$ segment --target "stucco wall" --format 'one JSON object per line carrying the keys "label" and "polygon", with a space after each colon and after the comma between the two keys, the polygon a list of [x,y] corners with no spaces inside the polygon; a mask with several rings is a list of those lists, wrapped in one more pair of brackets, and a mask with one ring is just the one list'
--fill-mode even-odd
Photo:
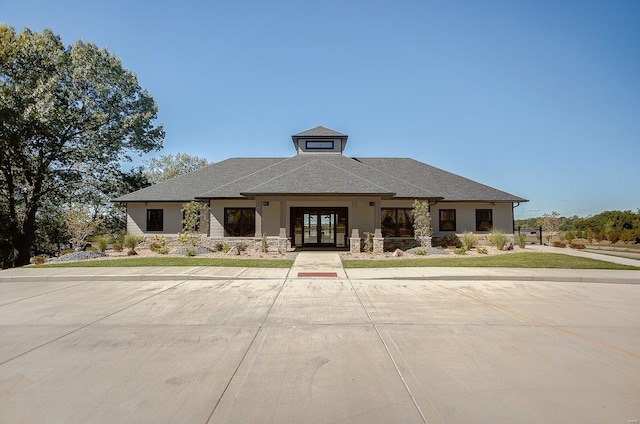
{"label": "stucco wall", "polygon": [[[147,235],[151,236],[156,234],[160,234],[168,236],[176,236],[182,229],[182,203],[146,202],[148,203],[129,203],[127,206],[127,233],[138,235]],[[147,209],[163,209],[163,231],[147,231]]]}
{"label": "stucco wall", "polygon": [[[448,234],[460,234],[466,231],[482,234],[488,234],[489,232],[476,231],[476,209],[491,209],[493,217],[493,227],[497,228],[508,234],[513,233],[513,213],[511,203],[457,203],[439,202],[431,207],[433,234],[435,236],[442,236]],[[439,231],[439,213],[440,209],[456,209],[456,231]]]}
{"label": "stucco wall", "polygon": [[[357,200],[357,213],[353,211],[353,199],[339,196],[333,197],[324,196],[309,198],[269,198],[253,200],[236,199],[212,200],[210,206],[210,224],[208,236],[215,238],[224,238],[224,209],[236,207],[256,208],[256,202],[268,201],[270,206],[263,206],[262,232],[271,237],[279,236],[280,226],[280,212],[281,200],[286,201],[285,221],[286,225],[286,234],[290,235],[290,207],[344,207],[349,209],[348,236],[353,228],[358,228],[361,238],[367,232],[374,232],[376,227],[374,216],[375,208],[369,202],[375,202],[376,198],[364,198]],[[439,202],[431,207],[434,236],[441,236],[453,233],[460,234],[466,231],[477,233],[484,233],[476,231],[476,209],[491,209],[493,213],[493,225],[508,233],[512,233],[513,217],[512,205],[508,203],[457,203]],[[129,203],[127,210],[127,233],[144,235],[162,234],[174,237],[182,228],[182,203],[147,202],[149,203]],[[164,209],[164,227],[162,232],[146,232],[146,219],[147,209]],[[440,209],[456,209],[456,232],[440,232],[438,218]],[[381,208],[411,208],[413,201],[405,200],[382,200]]]}
{"label": "stucco wall", "polygon": [[254,200],[230,199],[224,199],[222,200],[212,200],[210,204],[210,227],[209,236],[213,238],[219,238],[224,237],[224,208],[255,208],[256,203]]}

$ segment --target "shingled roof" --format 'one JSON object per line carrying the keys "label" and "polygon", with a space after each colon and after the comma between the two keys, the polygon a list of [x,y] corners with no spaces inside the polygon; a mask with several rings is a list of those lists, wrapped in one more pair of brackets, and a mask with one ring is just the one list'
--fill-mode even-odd
{"label": "shingled roof", "polygon": [[308,130],[292,135],[293,138],[299,138],[306,137],[310,138],[319,137],[331,137],[344,138],[349,137],[346,135],[331,129],[326,128],[322,126],[318,126]]}
{"label": "shingled roof", "polygon": [[261,195],[335,195],[353,196],[373,195],[385,198],[410,199],[439,199],[449,201],[518,202],[527,200],[409,158],[351,158],[341,155],[299,155],[289,158],[231,158],[115,199],[114,202],[186,202],[196,199],[251,198]]}

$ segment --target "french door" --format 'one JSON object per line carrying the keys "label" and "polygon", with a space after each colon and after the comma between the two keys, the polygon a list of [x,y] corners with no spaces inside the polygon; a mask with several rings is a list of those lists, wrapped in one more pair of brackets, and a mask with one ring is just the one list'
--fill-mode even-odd
{"label": "french door", "polygon": [[292,241],[295,246],[309,246],[346,247],[347,213],[347,208],[291,208],[292,236]]}

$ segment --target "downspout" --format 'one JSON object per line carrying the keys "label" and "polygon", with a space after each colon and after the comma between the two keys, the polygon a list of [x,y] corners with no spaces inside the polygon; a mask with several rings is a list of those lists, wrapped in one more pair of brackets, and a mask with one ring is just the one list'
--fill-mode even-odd
{"label": "downspout", "polygon": [[512,230],[515,235],[515,218],[514,209],[519,206],[520,206],[520,202],[516,202],[518,203],[514,205],[512,202]]}

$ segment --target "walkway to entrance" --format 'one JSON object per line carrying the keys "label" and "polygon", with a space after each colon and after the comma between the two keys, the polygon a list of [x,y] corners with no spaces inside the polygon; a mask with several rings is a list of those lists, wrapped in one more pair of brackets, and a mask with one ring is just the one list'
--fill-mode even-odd
{"label": "walkway to entrance", "polygon": [[289,272],[289,278],[336,278],[345,279],[346,275],[338,253],[333,252],[313,251],[303,252],[298,253],[294,263]]}

